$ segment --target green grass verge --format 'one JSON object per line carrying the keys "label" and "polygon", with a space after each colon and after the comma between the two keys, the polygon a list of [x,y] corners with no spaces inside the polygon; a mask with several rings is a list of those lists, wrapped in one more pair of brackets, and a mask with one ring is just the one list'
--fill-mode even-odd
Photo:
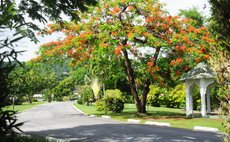
{"label": "green grass verge", "polygon": [[36,106],[39,105],[46,103],[45,101],[40,101],[42,102],[34,102],[31,104],[27,102],[26,102],[21,105],[15,105],[13,110],[13,105],[7,106],[2,109],[5,110],[12,110],[20,112],[24,111],[28,109]]}
{"label": "green grass verge", "polygon": [[[223,128],[221,119],[215,118],[217,119],[211,118],[203,118],[199,117],[190,119],[185,117],[185,111],[182,109],[167,108],[159,107],[154,107],[148,106],[147,109],[148,114],[142,115],[137,115],[136,110],[136,108],[134,104],[125,104],[125,106],[123,111],[124,112],[115,114],[108,111],[107,115],[110,115],[113,119],[125,121],[128,119],[137,119],[141,120],[141,123],[144,123],[146,121],[151,121],[166,122],[170,123],[172,127],[180,128],[191,129],[195,126],[199,126],[210,127],[218,128],[220,132],[223,132]],[[96,115],[98,116],[105,115],[105,112],[97,111],[94,103],[92,106],[80,105],[76,103],[75,105],[77,108],[90,115]]]}

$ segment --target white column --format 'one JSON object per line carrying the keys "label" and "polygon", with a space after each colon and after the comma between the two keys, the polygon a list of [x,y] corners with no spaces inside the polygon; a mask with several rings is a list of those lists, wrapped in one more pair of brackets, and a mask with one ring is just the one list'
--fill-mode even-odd
{"label": "white column", "polygon": [[191,114],[193,114],[193,99],[192,95],[193,95],[191,90],[191,86],[190,85],[189,98],[190,101],[189,102],[190,110]]}
{"label": "white column", "polygon": [[210,98],[210,92],[209,87],[206,92],[207,92],[206,96],[207,94],[207,113],[211,113],[211,109]]}
{"label": "white column", "polygon": [[205,82],[202,78],[200,81],[200,87],[201,101],[201,114],[204,118],[206,115],[206,100],[205,100],[206,86]]}
{"label": "white column", "polygon": [[186,116],[191,116],[193,112],[192,101],[192,95],[190,91],[191,83],[190,81],[186,80],[185,84],[186,82]]}

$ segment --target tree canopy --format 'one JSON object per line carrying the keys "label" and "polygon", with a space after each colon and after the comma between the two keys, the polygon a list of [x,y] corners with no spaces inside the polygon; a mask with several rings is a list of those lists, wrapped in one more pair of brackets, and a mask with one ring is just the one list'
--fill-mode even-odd
{"label": "tree canopy", "polygon": [[[46,44],[40,47],[40,56],[34,60],[44,61],[48,61],[54,58],[57,60],[61,60],[65,58],[71,58],[72,60],[71,65],[75,66],[80,62],[89,61],[98,56],[94,53],[105,56],[112,54],[117,55],[117,61],[121,62],[126,73],[126,77],[129,83],[131,89],[131,93],[135,101],[139,113],[145,113],[146,97],[149,91],[149,86],[152,81],[161,83],[163,86],[170,83],[170,79],[175,80],[179,78],[182,73],[187,71],[197,63],[205,60],[209,58],[208,52],[208,48],[213,41],[210,37],[207,28],[202,26],[198,28],[194,27],[194,20],[181,18],[177,16],[170,16],[162,8],[162,4],[154,0],[149,0],[138,2],[119,0],[108,1],[106,0],[101,2],[97,7],[90,9],[92,13],[84,13],[79,15],[81,20],[82,21],[77,23],[71,22],[63,25],[57,24],[53,24],[48,27],[47,33],[51,33],[57,31],[62,32],[66,34],[66,38],[60,41],[52,42]],[[142,83],[138,89],[137,87],[137,78]],[[142,91],[142,93],[137,93]]]}

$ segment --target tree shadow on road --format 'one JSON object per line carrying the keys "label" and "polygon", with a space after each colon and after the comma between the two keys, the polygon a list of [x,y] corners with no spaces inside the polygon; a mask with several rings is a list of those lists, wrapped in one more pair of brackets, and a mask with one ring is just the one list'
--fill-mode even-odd
{"label": "tree shadow on road", "polygon": [[200,141],[205,142],[203,141],[209,142],[214,141],[216,142],[221,141],[221,136],[217,134],[204,132],[197,132],[189,130],[173,128],[144,125],[138,124],[139,125],[133,124],[109,124],[87,125],[87,124],[80,126],[71,128],[61,129],[50,130],[27,132],[25,132],[32,135],[41,136],[52,137],[69,141],[93,142],[108,142],[113,141],[120,142],[138,142],[142,141],[147,142],[159,142],[182,141],[191,142],[195,141],[198,142]]}

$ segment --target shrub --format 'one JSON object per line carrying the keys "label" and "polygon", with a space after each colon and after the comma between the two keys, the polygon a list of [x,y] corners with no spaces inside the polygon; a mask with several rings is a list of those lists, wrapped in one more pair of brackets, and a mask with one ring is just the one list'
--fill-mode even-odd
{"label": "shrub", "polygon": [[150,90],[147,97],[147,103],[151,105],[152,106],[156,107],[160,107],[161,103],[160,100],[160,96],[161,92],[160,91],[160,87],[159,87],[155,85],[150,85]]}
{"label": "shrub", "polygon": [[106,94],[104,98],[103,99],[105,103],[106,110],[111,111],[114,113],[118,113],[123,111],[122,110],[124,109],[124,100],[125,100],[123,96],[122,97],[122,92],[120,90],[116,89],[114,90],[106,90],[105,94]]}
{"label": "shrub", "polygon": [[96,110],[99,111],[106,111],[105,102],[106,101],[99,100],[97,101],[96,102]]}
{"label": "shrub", "polygon": [[105,94],[106,94],[103,99],[96,102],[96,107],[98,111],[105,111],[105,113],[108,111],[112,111],[114,113],[118,113],[123,111],[124,107],[124,100],[125,100],[123,96],[122,97],[122,92],[120,90],[116,89],[114,90],[106,90]]}
{"label": "shrub", "polygon": [[117,96],[106,96],[104,99],[106,110],[111,111],[114,113],[119,113],[123,111],[124,107],[124,101],[120,98],[115,97]]}
{"label": "shrub", "polygon": [[181,106],[185,106],[185,102],[186,92],[185,93],[186,88],[185,84],[179,84],[170,92],[169,97],[169,107],[175,107],[180,108]]}
{"label": "shrub", "polygon": [[83,99],[82,98],[78,98],[77,101],[77,103],[82,105],[83,103]]}

